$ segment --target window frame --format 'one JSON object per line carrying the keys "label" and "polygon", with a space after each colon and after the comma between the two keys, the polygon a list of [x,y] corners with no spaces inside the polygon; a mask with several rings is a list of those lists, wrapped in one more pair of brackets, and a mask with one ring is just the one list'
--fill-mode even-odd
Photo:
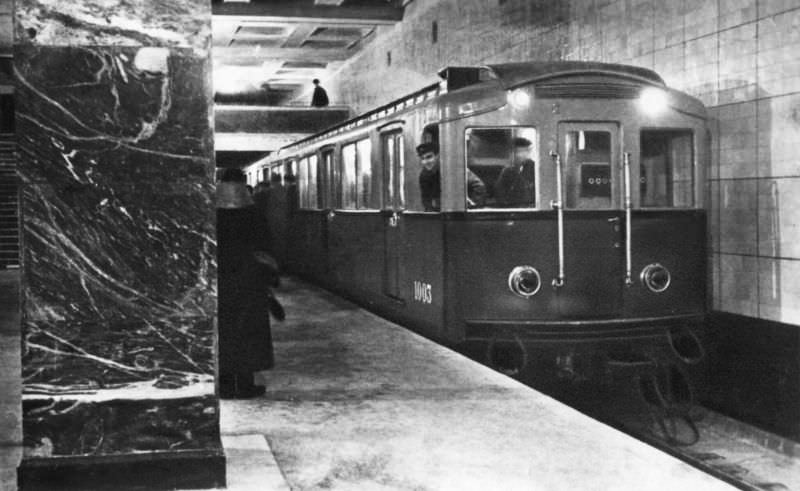
{"label": "window frame", "polygon": [[[405,211],[407,206],[406,178],[405,139],[404,128],[400,126],[390,126],[379,133],[380,147],[380,164],[384,173],[393,171],[386,160],[389,139],[392,141],[393,157],[399,159],[395,164],[394,172],[388,178],[381,176],[381,196],[380,209],[387,210]],[[395,190],[399,191],[399,196],[395,194]],[[394,183],[396,177],[400,182]]]}
{"label": "window frame", "polygon": [[[320,170],[324,171],[324,178],[319,180],[322,188],[318,190],[321,200],[320,205],[322,209],[336,209],[339,203],[338,171],[335,158],[336,150],[335,145],[330,144],[324,146],[319,149],[318,170],[318,174]],[[325,162],[329,155],[331,164],[327,167]]]}
{"label": "window frame", "polygon": [[[540,206],[541,196],[540,192],[541,176],[541,133],[536,125],[516,124],[518,125],[473,125],[465,126],[463,135],[464,183],[464,199],[463,204],[467,212],[487,213],[496,212],[532,212],[545,210]],[[467,175],[469,151],[468,140],[467,135],[470,130],[502,130],[504,129],[508,130],[527,129],[531,129],[535,131],[535,141],[532,141],[533,145],[532,157],[534,157],[535,173],[534,192],[536,207],[490,207],[486,206],[479,208],[469,208],[468,202]]]}
{"label": "window frame", "polygon": [[[318,171],[319,159],[316,152],[312,152],[296,158],[297,168],[297,175],[296,180],[298,188],[298,199],[299,209],[306,210],[320,210],[320,199],[318,187]],[[311,202],[310,190],[312,189],[312,185],[317,187],[314,203]],[[314,163],[314,184],[311,183],[311,175],[310,170],[313,157]]]}
{"label": "window frame", "polygon": [[[660,211],[695,210],[703,208],[699,205],[702,201],[698,195],[697,185],[700,178],[698,171],[698,132],[696,128],[690,126],[678,127],[673,126],[665,127],[641,126],[637,134],[638,145],[638,153],[636,157],[636,182],[639,183],[641,178],[640,170],[642,163],[642,150],[641,141],[643,132],[652,131],[650,132],[679,133],[689,134],[691,143],[691,176],[692,180],[690,188],[692,195],[692,203],[688,206],[644,206],[640,186],[631,186],[636,190],[631,193],[635,197],[634,202],[636,205],[633,209],[645,211]],[[632,180],[634,176],[633,170],[631,176]],[[671,199],[674,203],[674,194]]]}
{"label": "window frame", "polygon": [[[377,211],[378,209],[373,206],[374,200],[374,175],[375,167],[373,164],[372,152],[373,148],[371,135],[367,134],[360,138],[352,139],[342,143],[339,148],[339,162],[337,180],[337,190],[338,196],[336,211]],[[355,189],[354,193],[355,207],[345,207],[345,168],[346,164],[345,157],[345,150],[351,146],[353,147],[355,162]],[[359,148],[359,144],[363,144],[365,142],[369,142],[369,166],[370,170],[369,187],[369,193],[365,198],[365,202],[361,207],[360,200],[363,190],[363,184],[362,165]]]}
{"label": "window frame", "polygon": [[[624,172],[621,164],[625,148],[623,121],[619,120],[564,120],[557,123],[556,140],[562,163],[563,209],[570,212],[603,211],[619,211],[624,209]],[[609,175],[611,179],[610,202],[609,207],[576,207],[570,206],[569,172],[571,163],[564,138],[571,132],[581,132],[579,131],[609,133]],[[636,195],[631,191],[632,202]],[[631,172],[632,181],[635,176]]]}

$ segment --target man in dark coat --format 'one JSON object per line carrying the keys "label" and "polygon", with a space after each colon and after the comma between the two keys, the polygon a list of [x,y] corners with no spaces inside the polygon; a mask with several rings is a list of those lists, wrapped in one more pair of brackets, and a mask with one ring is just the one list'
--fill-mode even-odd
{"label": "man in dark coat", "polygon": [[[441,211],[441,182],[439,152],[438,144],[432,143],[422,143],[416,148],[422,167],[419,177],[419,183],[422,202],[425,211]],[[486,187],[479,177],[467,168],[468,208],[484,207],[486,198]]]}
{"label": "man in dark coat", "polygon": [[531,141],[525,138],[519,137],[513,139],[513,159],[510,165],[502,170],[495,184],[495,194],[499,207],[535,207],[535,162],[530,158],[531,152]]}
{"label": "man in dark coat", "polygon": [[325,107],[329,105],[329,99],[325,89],[321,87],[319,79],[314,79],[313,83],[315,87],[313,93],[311,105],[314,107]]}
{"label": "man in dark coat", "polygon": [[220,398],[249,398],[264,394],[265,388],[254,384],[254,372],[272,368],[274,359],[270,327],[270,303],[273,298],[270,289],[277,279],[277,264],[265,251],[268,246],[267,225],[263,217],[255,208],[252,198],[246,188],[244,173],[238,169],[226,169],[217,187],[218,322],[219,342],[219,376]]}

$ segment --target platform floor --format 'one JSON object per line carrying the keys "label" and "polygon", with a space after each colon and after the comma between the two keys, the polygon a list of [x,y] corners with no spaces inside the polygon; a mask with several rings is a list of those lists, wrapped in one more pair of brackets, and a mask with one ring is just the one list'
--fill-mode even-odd
{"label": "platform floor", "polygon": [[[228,490],[242,491],[337,489],[348,490],[615,490],[730,489],[734,488],[622,433],[600,423],[544,395],[317,288],[289,278],[278,293],[290,315],[286,322],[273,324],[277,367],[258,376],[268,389],[264,398],[242,401],[222,401],[222,430],[228,468]],[[15,305],[16,272],[0,272],[0,491],[15,491],[15,469],[21,454],[19,395],[19,322]],[[743,464],[753,459],[776,460],[764,449],[755,448],[740,455]],[[778,461],[786,473],[797,463]],[[766,475],[774,473],[775,465],[763,469]]]}
{"label": "platform floor", "polygon": [[588,417],[532,389],[321,290],[296,281],[287,281],[279,294],[288,313],[288,321],[274,325],[276,368],[260,375],[268,390],[262,399],[223,403],[222,424],[223,434],[264,435],[282,473],[291,489],[524,490],[718,490],[734,488],[680,461]]}

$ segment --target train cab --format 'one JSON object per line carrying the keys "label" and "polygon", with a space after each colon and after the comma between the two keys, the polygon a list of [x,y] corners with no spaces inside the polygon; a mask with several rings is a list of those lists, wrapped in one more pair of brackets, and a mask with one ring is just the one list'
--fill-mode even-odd
{"label": "train cab", "polygon": [[[710,153],[705,108],[697,99],[668,88],[657,74],[644,68],[589,62],[531,62],[474,67],[451,67],[441,72],[443,81],[281,150],[271,163],[295,166],[297,205],[291,213],[286,261],[289,268],[443,343],[475,353],[516,373],[526,370],[563,370],[601,372],[603,363],[630,351],[691,367],[702,358],[702,323],[706,308],[705,171]],[[418,148],[435,148],[435,164],[422,163],[432,155],[418,155]]]}

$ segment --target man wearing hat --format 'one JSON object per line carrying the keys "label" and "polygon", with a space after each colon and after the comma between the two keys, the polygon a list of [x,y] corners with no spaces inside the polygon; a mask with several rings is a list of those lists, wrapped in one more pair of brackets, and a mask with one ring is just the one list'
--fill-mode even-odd
{"label": "man wearing hat", "polygon": [[510,165],[502,170],[495,184],[495,194],[498,206],[505,207],[535,207],[536,202],[535,193],[535,164],[531,157],[531,141],[522,137],[515,137],[513,141],[513,159]]}
{"label": "man wearing hat", "polygon": [[[421,143],[416,148],[422,167],[419,177],[419,182],[421,197],[425,211],[441,211],[441,183],[439,153],[439,148],[437,143]],[[467,168],[467,182],[468,196],[467,200],[469,208],[483,207],[486,199],[486,187],[479,177]]]}

